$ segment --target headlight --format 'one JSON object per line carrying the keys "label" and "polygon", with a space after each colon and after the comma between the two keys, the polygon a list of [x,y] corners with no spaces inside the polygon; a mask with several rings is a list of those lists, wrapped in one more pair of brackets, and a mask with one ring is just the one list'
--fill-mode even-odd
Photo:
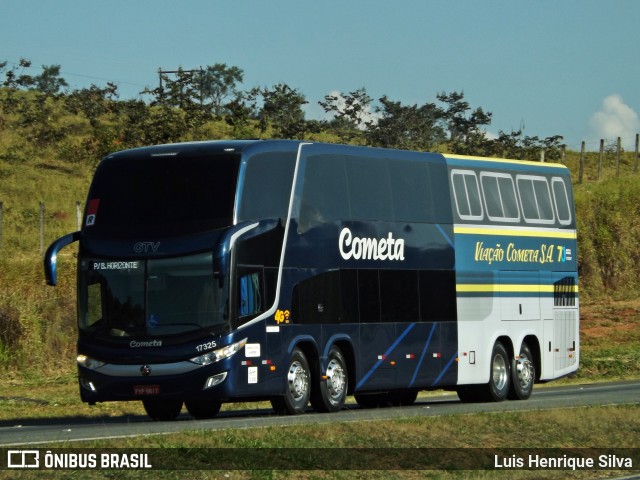
{"label": "headlight", "polygon": [[83,354],[77,356],[77,363],[82,366],[92,370],[95,370],[105,365],[105,363],[91,358]]}
{"label": "headlight", "polygon": [[240,341],[224,347],[207,353],[197,357],[189,359],[191,362],[202,365],[208,365],[230,357],[240,350],[244,347],[248,340],[247,338]]}

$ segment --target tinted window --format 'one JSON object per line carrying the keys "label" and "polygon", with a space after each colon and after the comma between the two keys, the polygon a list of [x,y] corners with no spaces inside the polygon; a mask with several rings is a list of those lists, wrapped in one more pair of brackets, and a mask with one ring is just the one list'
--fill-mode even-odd
{"label": "tinted window", "polygon": [[191,233],[232,225],[239,157],[223,155],[198,156],[178,154],[174,156],[135,158],[116,158],[103,161],[97,170],[88,196],[92,211],[88,209],[86,218],[95,213],[93,224],[84,228],[85,233],[91,235],[95,234],[105,237],[128,237],[141,235],[171,235]]}
{"label": "tinted window", "polygon": [[381,306],[381,316],[382,322],[414,322],[419,321],[419,297],[418,272],[409,270],[401,271],[379,270],[380,284]]}
{"label": "tinted window", "polygon": [[428,222],[434,220],[434,202],[432,198],[432,183],[429,164],[421,162],[400,161],[390,164],[390,177],[392,193],[393,216],[396,221],[419,222]]}
{"label": "tinted window", "polygon": [[301,233],[313,227],[326,222],[350,217],[346,174],[342,157],[325,155],[309,157],[306,167],[300,210],[299,229]]}
{"label": "tinted window", "polygon": [[471,171],[452,170],[451,175],[454,193],[454,197],[459,217],[464,220],[481,220],[483,217],[483,211],[480,196],[478,181],[475,173]]}
{"label": "tinted window", "polygon": [[522,206],[524,218],[527,223],[550,224],[554,222],[554,216],[551,198],[551,195],[547,181],[544,177],[519,175],[517,177],[518,191]]}
{"label": "tinted window", "polygon": [[360,323],[367,323],[380,322],[380,294],[378,272],[377,270],[358,270],[358,295],[360,318]]}
{"label": "tinted window", "polygon": [[510,175],[498,173],[481,172],[481,180],[487,212],[490,219],[494,221],[511,222],[518,222],[520,217],[513,181]]}
{"label": "tinted window", "polygon": [[346,163],[351,211],[352,218],[360,220],[392,220],[391,188],[387,161],[383,159],[358,157],[346,157]]}
{"label": "tinted window", "polygon": [[447,172],[443,170],[440,176],[438,166],[425,162],[402,159],[389,159],[373,157],[326,155],[318,155],[307,158],[299,218],[300,233],[324,222],[338,220],[368,220],[413,222],[450,221],[450,204],[446,187],[438,184]]}
{"label": "tinted window", "polygon": [[557,177],[552,179],[552,186],[558,219],[561,224],[570,224],[572,218],[566,186],[564,182],[561,178]]}
{"label": "tinted window", "polygon": [[238,221],[257,220],[268,218],[287,218],[295,163],[295,154],[287,153],[267,153],[254,156],[249,158],[245,169],[242,190],[242,196],[238,216]]}

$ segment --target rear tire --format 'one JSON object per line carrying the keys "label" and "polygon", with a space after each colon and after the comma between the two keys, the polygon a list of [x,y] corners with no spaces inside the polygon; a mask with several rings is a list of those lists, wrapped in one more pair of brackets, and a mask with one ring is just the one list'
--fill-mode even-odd
{"label": "rear tire", "polygon": [[531,396],[536,375],[535,365],[531,351],[526,343],[523,343],[518,358],[512,359],[511,366],[511,389],[510,387],[508,398],[514,400],[526,400]]}
{"label": "rear tire", "polygon": [[183,400],[155,399],[149,399],[141,401],[148,416],[155,421],[168,421],[175,420],[180,413],[182,408]]}

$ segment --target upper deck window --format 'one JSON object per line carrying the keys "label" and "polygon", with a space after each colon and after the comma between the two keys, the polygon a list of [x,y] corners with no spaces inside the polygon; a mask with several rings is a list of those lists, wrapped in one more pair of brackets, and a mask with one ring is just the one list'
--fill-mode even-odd
{"label": "upper deck window", "polygon": [[559,223],[563,225],[568,225],[571,223],[572,217],[567,189],[565,183],[561,177],[554,177],[552,180],[552,186],[554,201],[555,199],[556,212]]}
{"label": "upper deck window", "polygon": [[545,177],[539,176],[521,175],[517,175],[516,179],[524,218],[526,223],[549,224],[553,224],[555,220],[553,205],[549,185]]}
{"label": "upper deck window", "polygon": [[295,164],[295,153],[270,152],[252,156],[247,161],[245,169],[238,215],[238,221],[260,220],[270,218],[278,218],[287,219]]}
{"label": "upper deck window", "polygon": [[458,215],[463,220],[482,220],[483,216],[483,211],[478,180],[475,172],[468,170],[452,170],[451,175],[453,187],[454,197]]}
{"label": "upper deck window", "polygon": [[481,172],[481,182],[484,195],[484,199],[487,210],[487,214],[490,220],[500,222],[519,222],[520,216],[513,180],[510,174],[490,172]]}
{"label": "upper deck window", "polygon": [[84,227],[85,234],[111,238],[128,238],[142,235],[167,236],[188,234],[232,225],[239,159],[238,155],[206,155],[185,152],[167,156],[117,157],[103,161],[96,171],[88,197],[97,207],[93,223]]}
{"label": "upper deck window", "polygon": [[440,221],[444,222],[451,220],[447,207],[449,199],[443,184],[446,172],[442,167],[442,179],[438,175],[438,166],[421,160],[339,155],[314,155],[307,158],[299,218],[299,228],[301,232],[325,222],[340,220],[394,221],[423,223]]}

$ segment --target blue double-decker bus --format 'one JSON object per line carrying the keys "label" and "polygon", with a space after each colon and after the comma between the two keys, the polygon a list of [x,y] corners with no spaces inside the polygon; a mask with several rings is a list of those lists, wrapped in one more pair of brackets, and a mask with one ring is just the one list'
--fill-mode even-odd
{"label": "blue double-decker bus", "polygon": [[161,420],[174,419],[184,406],[196,418],[213,418],[225,402],[269,399],[278,413],[300,414],[310,406],[321,413],[341,410],[349,394],[363,407],[413,404],[420,390],[455,389],[462,401],[496,401],[529,398],[535,382],[554,379],[576,371],[579,363],[579,329],[575,216],[569,171],[561,165],[293,141],[258,140],[201,142],[153,146],[114,153],[101,160],[89,189],[82,229],[55,241],[45,254],[45,273],[49,285],[56,285],[56,255],[62,247],[78,240],[78,364],[80,397],[86,402],[141,400],[150,417]]}

